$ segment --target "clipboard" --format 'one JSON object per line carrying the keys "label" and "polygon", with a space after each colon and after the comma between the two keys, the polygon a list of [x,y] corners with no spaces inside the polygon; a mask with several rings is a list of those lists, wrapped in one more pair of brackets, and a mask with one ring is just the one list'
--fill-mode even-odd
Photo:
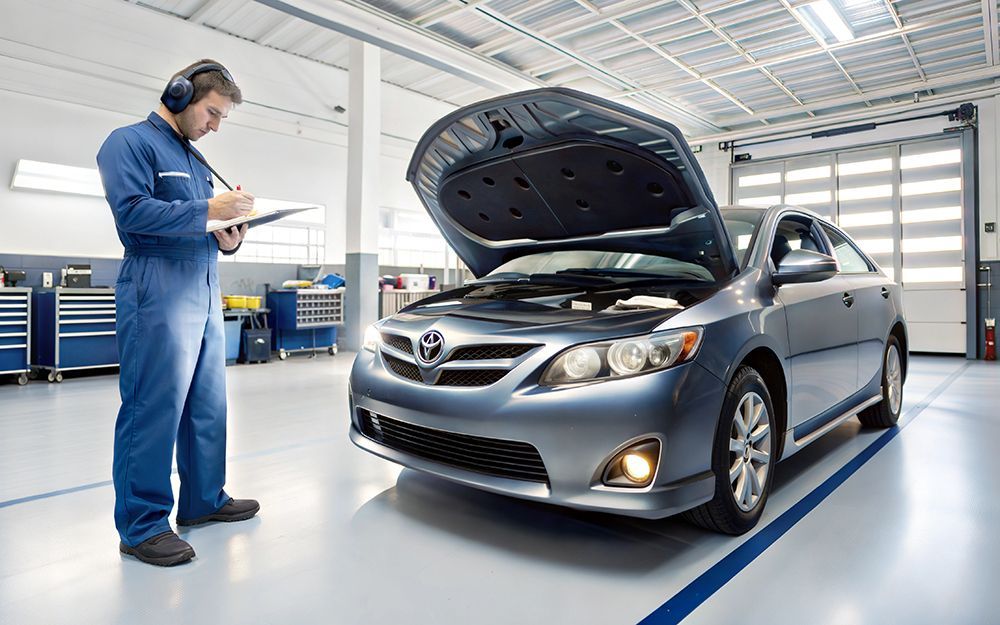
{"label": "clipboard", "polygon": [[269,210],[260,212],[255,215],[248,215],[224,221],[216,220],[209,220],[207,223],[206,232],[209,233],[235,226],[239,226],[245,223],[248,224],[248,228],[272,222],[303,211],[319,208],[318,206],[312,206],[310,207],[301,207]]}

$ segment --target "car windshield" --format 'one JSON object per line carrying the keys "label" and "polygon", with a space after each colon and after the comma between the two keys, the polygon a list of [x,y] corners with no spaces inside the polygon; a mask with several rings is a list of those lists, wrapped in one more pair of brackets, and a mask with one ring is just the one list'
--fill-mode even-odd
{"label": "car windshield", "polygon": [[726,228],[729,235],[738,266],[743,266],[754,234],[758,227],[765,211],[764,209],[736,207],[724,207],[721,211]]}
{"label": "car windshield", "polygon": [[585,276],[596,278],[670,278],[679,280],[714,281],[711,271],[702,266],[662,256],[634,253],[588,250],[561,250],[531,254],[508,261],[478,281],[486,281],[526,279],[541,280],[545,276],[562,279],[578,279]]}

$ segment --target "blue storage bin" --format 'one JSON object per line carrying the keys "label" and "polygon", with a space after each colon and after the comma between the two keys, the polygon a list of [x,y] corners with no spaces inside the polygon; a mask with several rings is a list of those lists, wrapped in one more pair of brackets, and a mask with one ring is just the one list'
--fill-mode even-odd
{"label": "blue storage bin", "polygon": [[225,357],[228,364],[235,363],[239,356],[240,351],[241,329],[243,323],[241,319],[224,321],[225,331]]}

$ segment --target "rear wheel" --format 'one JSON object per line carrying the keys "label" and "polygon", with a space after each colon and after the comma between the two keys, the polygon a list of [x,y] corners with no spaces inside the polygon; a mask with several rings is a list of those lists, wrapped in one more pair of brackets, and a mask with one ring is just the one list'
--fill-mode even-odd
{"label": "rear wheel", "polygon": [[746,365],[737,372],[727,390],[713,451],[712,465],[715,476],[715,494],[712,500],[685,513],[686,518],[698,525],[714,531],[735,535],[743,534],[754,527],[763,511],[772,481],[773,436],[772,431],[774,412],[771,398],[765,383],[757,371]]}
{"label": "rear wheel", "polygon": [[862,425],[867,427],[886,428],[894,426],[897,422],[901,411],[903,383],[903,373],[901,351],[898,341],[895,336],[890,336],[887,342],[881,377],[882,401],[858,413],[858,418]]}

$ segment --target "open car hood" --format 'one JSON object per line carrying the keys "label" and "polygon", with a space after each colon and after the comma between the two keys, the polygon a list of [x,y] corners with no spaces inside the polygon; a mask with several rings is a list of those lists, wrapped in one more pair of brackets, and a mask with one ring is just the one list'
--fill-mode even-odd
{"label": "open car hood", "polygon": [[406,174],[442,235],[478,278],[509,260],[532,253],[564,249],[589,249],[661,255],[705,266],[717,280],[733,275],[738,268],[717,206],[701,170],[679,130],[671,124],[613,102],[570,89],[548,88],[502,96],[464,107],[438,121],[420,138]]}

